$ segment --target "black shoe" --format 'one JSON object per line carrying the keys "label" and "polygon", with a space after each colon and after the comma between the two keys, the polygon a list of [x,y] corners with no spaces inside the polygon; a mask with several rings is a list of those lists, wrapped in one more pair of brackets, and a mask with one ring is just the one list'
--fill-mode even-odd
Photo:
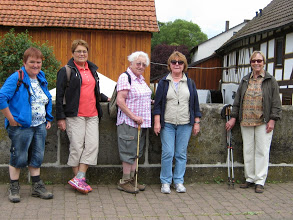
{"label": "black shoe", "polygon": [[45,185],[41,179],[39,182],[36,182],[32,184],[32,196],[37,197],[39,197],[43,199],[51,199],[53,198],[53,194],[52,193],[47,191],[45,187]]}
{"label": "black shoe", "polygon": [[255,192],[258,193],[263,193],[264,191],[264,186],[260,185],[261,184],[256,184],[255,187]]}
{"label": "black shoe", "polygon": [[240,185],[240,188],[246,189],[245,188],[253,187],[255,184],[256,183],[247,182],[246,180],[246,182]]}
{"label": "black shoe", "polygon": [[20,202],[20,198],[19,189],[20,189],[19,182],[13,182],[15,183],[10,183],[10,186],[8,190],[9,192],[9,200],[14,203],[16,203]]}

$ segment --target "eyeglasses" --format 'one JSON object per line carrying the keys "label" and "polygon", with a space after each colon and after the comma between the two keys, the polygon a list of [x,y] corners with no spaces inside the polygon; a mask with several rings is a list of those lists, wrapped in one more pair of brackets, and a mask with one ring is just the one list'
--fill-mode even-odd
{"label": "eyeglasses", "polygon": [[143,66],[141,67],[146,68],[148,66],[144,63],[139,62],[135,64],[137,65],[136,66],[138,67]]}
{"label": "eyeglasses", "polygon": [[79,50],[77,51],[73,51],[78,54],[83,54],[81,53],[86,54],[89,52],[85,50],[81,51],[83,50]]}
{"label": "eyeglasses", "polygon": [[183,65],[184,63],[184,61],[181,61],[171,60],[171,62],[174,66],[175,65],[178,63],[178,65]]}
{"label": "eyeglasses", "polygon": [[260,59],[259,59],[255,60],[252,60],[249,62],[253,63],[257,63],[255,62],[260,63],[264,61]]}

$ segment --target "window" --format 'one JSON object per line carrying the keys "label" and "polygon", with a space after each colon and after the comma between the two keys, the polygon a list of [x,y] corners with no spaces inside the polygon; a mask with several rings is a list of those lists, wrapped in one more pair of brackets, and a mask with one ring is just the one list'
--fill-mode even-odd
{"label": "window", "polygon": [[236,59],[235,70],[235,74],[239,73],[238,72],[239,58],[239,51],[236,51]]}
{"label": "window", "polygon": [[229,55],[227,55],[226,64],[226,68],[227,66],[226,71],[226,75],[228,75],[229,71],[228,72],[229,62]]}
{"label": "window", "polygon": [[284,39],[282,38],[278,38],[280,39],[276,39],[275,50],[275,62],[276,66],[282,66],[283,64],[283,54],[284,48],[283,50],[284,46]]}

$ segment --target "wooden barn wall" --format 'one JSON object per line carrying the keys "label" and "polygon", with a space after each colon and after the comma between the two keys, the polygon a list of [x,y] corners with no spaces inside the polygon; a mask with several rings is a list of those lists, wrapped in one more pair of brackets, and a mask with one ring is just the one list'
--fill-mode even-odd
{"label": "wooden barn wall", "polygon": [[202,69],[199,67],[206,68],[222,67],[222,59],[218,57],[214,57],[195,66],[196,68],[189,68],[188,71],[188,76],[192,78],[195,81],[197,89],[220,90],[219,89],[219,83],[221,79],[222,74],[222,70],[221,68],[209,69]]}
{"label": "wooden barn wall", "polygon": [[[115,81],[117,81],[120,74],[125,71],[129,64],[127,56],[136,51],[145,51],[150,57],[151,51],[151,33],[145,32],[110,31],[106,30],[67,29],[49,28],[15,28],[16,33],[17,32],[28,30],[34,41],[43,43],[48,41],[49,45],[53,46],[55,57],[56,55],[57,60],[61,61],[61,65],[64,66],[72,56],[71,49],[71,44],[74,39],[82,39],[88,42],[89,46],[89,56],[88,60],[93,62],[99,67],[98,71],[108,77]],[[150,67],[148,67],[144,74],[147,83],[150,84]],[[6,28],[0,27],[0,36],[2,36],[11,28]]]}

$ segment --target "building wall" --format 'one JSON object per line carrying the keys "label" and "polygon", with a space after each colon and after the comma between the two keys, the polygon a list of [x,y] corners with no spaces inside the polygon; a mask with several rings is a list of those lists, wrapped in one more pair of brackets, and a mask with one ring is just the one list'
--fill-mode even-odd
{"label": "building wall", "polygon": [[210,56],[220,47],[236,33],[234,32],[238,32],[243,26],[245,26],[248,21],[244,21],[244,22],[212,38],[204,42],[199,45],[197,50],[192,58],[192,63],[195,62],[199,61],[206,58]]}
{"label": "building wall", "polygon": [[[192,136],[189,142],[187,168],[185,178],[185,182],[213,182],[216,180],[227,180],[227,152],[225,124],[227,121],[219,116],[224,104],[201,104],[202,117],[201,124],[201,130],[198,136]],[[98,159],[98,165],[90,167],[86,175],[92,183],[115,184],[122,175],[122,168],[117,146],[117,137],[115,120],[109,118],[107,111],[107,104],[102,104],[104,112],[104,116],[100,123],[100,145]],[[293,134],[292,130],[293,118],[293,106],[282,106],[283,116],[282,121],[276,123],[271,149],[268,181],[283,181],[292,180],[293,176]],[[48,136],[46,142],[45,159],[41,169],[41,175],[44,181],[66,184],[68,180],[72,178],[73,174],[71,168],[66,165],[69,151],[68,140],[65,132],[58,131],[55,119],[52,123],[52,127],[48,132]],[[160,183],[159,179],[161,150],[160,138],[154,134],[153,128],[150,128],[144,155],[139,162],[139,181],[149,184]],[[4,122],[3,115],[0,113],[0,182],[5,183],[9,182],[8,168],[10,151],[10,141],[3,126]],[[233,148],[234,161],[235,181],[244,181],[242,146],[242,141],[239,124],[236,124],[232,131],[231,145]],[[20,181],[25,182],[30,181],[27,169],[22,169]]]}
{"label": "building wall", "polygon": [[[117,81],[120,74],[125,71],[129,64],[127,56],[136,51],[145,51],[150,57],[151,51],[151,33],[145,32],[108,31],[106,30],[70,29],[46,28],[38,29],[40,28],[27,28],[34,41],[44,43],[48,40],[49,45],[53,47],[55,56],[56,56],[57,60],[61,61],[61,65],[64,66],[72,56],[71,47],[72,40],[79,39],[86,40],[89,45],[89,60],[95,63],[99,67],[98,71],[114,81]],[[150,84],[150,67],[147,67],[144,76],[147,83]],[[4,34],[11,29],[7,27],[1,27],[0,32],[0,36],[4,35]],[[17,32],[25,31],[25,28],[15,28],[16,33]]]}
{"label": "building wall", "polygon": [[213,68],[216,67],[221,67],[222,63],[221,58],[220,58],[216,56],[212,58],[202,62],[192,67],[189,67],[188,72],[188,76],[194,80],[196,84],[197,89],[218,90],[219,90],[219,86],[221,78],[222,69],[220,68]]}

